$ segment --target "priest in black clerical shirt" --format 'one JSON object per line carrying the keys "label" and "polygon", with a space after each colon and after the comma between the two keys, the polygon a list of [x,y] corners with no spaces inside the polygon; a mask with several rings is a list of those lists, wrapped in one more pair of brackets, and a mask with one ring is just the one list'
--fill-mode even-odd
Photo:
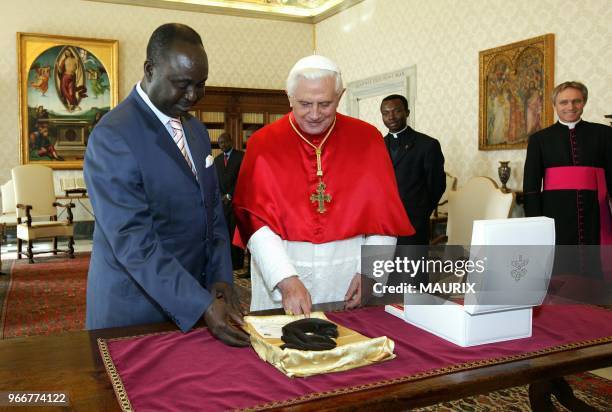
{"label": "priest in black clerical shirt", "polygon": [[[244,152],[233,148],[232,139],[230,133],[224,132],[219,136],[217,141],[222,153],[215,157],[214,162],[217,172],[219,183],[219,188],[222,198],[222,204],[230,238],[233,239],[236,223],[232,208],[232,202],[238,176],[244,156]],[[232,263],[233,269],[236,270],[243,268],[244,254],[243,249],[232,245],[231,247]]]}
{"label": "priest in black clerical shirt", "polygon": [[532,135],[529,140],[524,172],[523,190],[525,194],[525,211],[527,216],[546,216],[555,219],[556,241],[557,245],[595,245],[611,243],[612,233],[608,195],[612,186],[612,128],[606,125],[587,122],[580,118],[588,97],[588,89],[580,82],[564,82],[553,90],[553,103],[559,122]]}
{"label": "priest in black clerical shirt", "polygon": [[438,141],[407,126],[407,119],[410,113],[407,100],[404,96],[394,94],[384,98],[381,104],[381,113],[384,124],[389,129],[389,133],[385,138],[385,143],[392,161],[399,191],[402,202],[416,233],[412,236],[398,237],[397,245],[428,245],[430,240],[429,225],[429,218],[437,205],[446,187],[446,181],[444,169],[444,158]]}

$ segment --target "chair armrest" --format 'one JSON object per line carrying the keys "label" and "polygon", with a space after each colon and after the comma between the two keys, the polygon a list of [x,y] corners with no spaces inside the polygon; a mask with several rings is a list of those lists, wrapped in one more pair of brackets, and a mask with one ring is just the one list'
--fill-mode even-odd
{"label": "chair armrest", "polygon": [[73,214],[71,209],[75,207],[75,203],[71,203],[63,204],[59,202],[55,202],[54,201],[53,206],[66,208],[67,212],[67,219],[69,223],[73,223]]}
{"label": "chair armrest", "polygon": [[437,218],[439,215],[438,207],[439,209],[439,207],[448,203],[448,201],[447,199],[437,204],[436,207],[433,212],[433,216]]}
{"label": "chair armrest", "polygon": [[444,243],[448,241],[448,237],[445,235],[440,235],[435,238],[431,240],[430,245],[436,245]]}
{"label": "chair armrest", "polygon": [[[32,209],[33,208],[32,205],[18,204],[16,204],[16,208],[25,210],[27,222],[26,222],[28,227],[31,227],[32,221],[32,217],[30,212]],[[18,223],[20,223],[20,219],[18,219]]]}

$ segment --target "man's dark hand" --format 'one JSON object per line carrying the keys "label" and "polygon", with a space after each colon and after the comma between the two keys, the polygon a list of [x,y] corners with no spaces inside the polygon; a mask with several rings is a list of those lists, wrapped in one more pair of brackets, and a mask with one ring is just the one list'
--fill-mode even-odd
{"label": "man's dark hand", "polygon": [[226,283],[222,282],[217,282],[212,285],[211,294],[216,297],[222,297],[229,306],[229,313],[232,319],[238,324],[243,325],[242,315],[243,316],[247,314],[247,310],[241,307],[238,296],[235,292],[232,286]]}
{"label": "man's dark hand", "polygon": [[242,317],[245,312],[241,309],[239,300],[231,285],[223,282],[217,282],[212,285],[211,294],[214,300],[205,313],[204,317],[208,327],[213,335],[225,343],[232,346],[247,346],[249,343],[248,335],[232,324],[244,325]]}

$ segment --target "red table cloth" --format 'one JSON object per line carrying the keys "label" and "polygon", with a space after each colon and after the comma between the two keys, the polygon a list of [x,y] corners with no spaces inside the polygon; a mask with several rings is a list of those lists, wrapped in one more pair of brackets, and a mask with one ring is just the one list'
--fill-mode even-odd
{"label": "red table cloth", "polygon": [[478,367],[532,357],[548,353],[604,343],[612,341],[612,312],[593,306],[540,306],[534,310],[533,337],[512,341],[462,348],[415,327],[387,313],[380,307],[326,314],[330,319],[369,337],[388,336],[395,341],[396,359],[378,364],[348,371],[304,378],[289,378],[259,358],[252,348],[231,348],[215,339],[204,327],[185,334],[178,331],[124,338],[98,340],[101,353],[123,411],[165,411],[255,409],[285,406],[321,397],[350,392]]}

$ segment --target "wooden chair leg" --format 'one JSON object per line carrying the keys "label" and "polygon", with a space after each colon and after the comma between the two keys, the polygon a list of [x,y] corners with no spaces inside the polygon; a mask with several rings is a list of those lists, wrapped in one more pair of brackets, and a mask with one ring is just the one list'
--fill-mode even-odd
{"label": "wooden chair leg", "polygon": [[34,263],[33,256],[32,240],[28,240],[27,256],[28,256],[30,265],[31,264]]}
{"label": "wooden chair leg", "polygon": [[17,241],[17,259],[21,259],[22,257],[22,240],[18,238]]}
{"label": "wooden chair leg", "polygon": [[58,239],[59,238],[55,237],[53,239],[53,255],[57,255],[58,243]]}
{"label": "wooden chair leg", "polygon": [[74,237],[70,235],[68,244],[69,252],[69,256],[70,258],[74,258]]}

